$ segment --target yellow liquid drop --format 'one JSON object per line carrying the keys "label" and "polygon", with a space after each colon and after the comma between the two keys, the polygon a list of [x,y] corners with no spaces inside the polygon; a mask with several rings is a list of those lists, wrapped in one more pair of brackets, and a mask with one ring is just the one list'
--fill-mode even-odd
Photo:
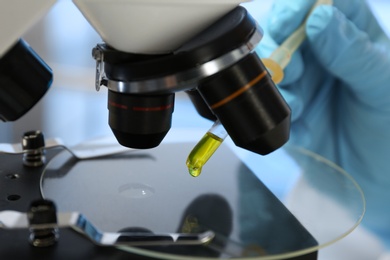
{"label": "yellow liquid drop", "polygon": [[199,176],[202,170],[202,168],[205,164],[218,148],[224,140],[209,132],[208,131],[196,145],[191,152],[188,157],[186,163],[190,174],[194,177]]}

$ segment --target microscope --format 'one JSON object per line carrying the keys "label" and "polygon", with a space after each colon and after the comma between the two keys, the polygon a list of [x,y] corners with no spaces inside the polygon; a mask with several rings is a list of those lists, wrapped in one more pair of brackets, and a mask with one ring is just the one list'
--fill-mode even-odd
{"label": "microscope", "polygon": [[[213,121],[219,120],[236,146],[261,155],[267,155],[284,145],[289,138],[290,122],[290,109],[278,91],[269,73],[254,49],[264,36],[262,30],[244,7],[240,6],[241,0],[182,0],[124,0],[118,1],[96,0],[72,0],[103,39],[103,43],[98,43],[92,50],[92,56],[96,61],[96,73],[95,86],[98,91],[102,86],[108,89],[109,124],[116,139],[122,146],[150,151],[158,148],[170,129],[174,108],[175,93],[182,91],[187,93],[200,116]],[[208,230],[191,229],[191,218],[184,218],[185,227],[176,233],[156,234],[133,228],[122,232],[102,233],[82,215],[56,212],[55,202],[42,200],[31,203],[26,214],[20,207],[9,208],[17,211],[5,211],[9,205],[0,209],[0,227],[7,229],[24,229],[17,236],[18,242],[25,239],[25,232],[30,232],[30,244],[38,249],[32,250],[32,259],[50,255],[59,259],[76,259],[65,250],[68,246],[79,252],[77,257],[86,256],[94,260],[99,255],[119,259],[138,252],[147,257],[156,257],[152,252],[164,252],[159,256],[169,260],[173,254],[203,257],[226,257],[221,248],[232,248],[234,243],[227,242],[212,229]],[[52,81],[52,71],[25,42],[12,36],[9,43],[0,43],[0,120],[5,121],[15,121],[28,111],[48,90]],[[27,133],[23,140],[23,149],[30,152],[30,159],[45,147],[43,135],[38,131]],[[293,230],[297,230],[304,242],[297,246],[316,247],[316,242],[293,217],[290,213],[286,213]],[[42,15],[56,1],[50,0],[36,1],[37,8],[30,10]],[[223,212],[230,212],[218,196],[205,197],[197,202],[203,205],[215,200]],[[70,228],[84,235],[102,248],[97,249],[86,240],[64,230],[58,240],[58,229]],[[239,250],[238,257],[265,255],[257,248],[252,250]],[[316,259],[316,251],[303,254],[302,258],[290,259]],[[3,171],[7,179],[19,178],[20,174],[9,174],[14,170]],[[212,248],[200,249],[193,246],[212,245],[214,240],[219,249]],[[43,172],[38,168],[19,167],[20,171]],[[131,253],[116,249],[127,246],[135,247]],[[32,24],[37,17],[25,17],[25,24]],[[19,7],[16,2],[4,4],[12,10]],[[4,237],[11,237],[12,231],[0,229]],[[28,190],[27,196],[36,197],[36,191]],[[273,196],[267,195],[274,205],[279,204]],[[295,243],[288,242],[288,250],[294,250]],[[48,159],[55,158],[55,154],[48,153]],[[25,27],[16,30],[20,36]],[[46,173],[52,170],[49,166]],[[7,197],[11,200],[17,197]]]}
{"label": "microscope", "polygon": [[[243,7],[236,7],[241,1],[218,1],[211,3],[182,3],[178,4],[166,3],[143,4],[124,1],[120,4],[112,4],[105,1],[73,1],[105,42],[96,46],[93,50],[93,56],[97,63],[96,72],[96,89],[106,85],[108,91],[109,126],[120,144],[127,147],[145,149],[158,146],[170,129],[174,105],[174,92],[187,91],[200,115],[214,121],[218,118],[236,145],[264,156],[280,147],[288,140],[289,132],[290,110],[273,83],[269,74],[254,49],[262,37],[262,32],[254,20]],[[14,121],[26,112],[44,95],[51,83],[52,78],[50,70],[23,41],[19,40],[1,59],[2,72],[0,118],[4,121]]]}
{"label": "microscope", "polygon": [[[166,10],[165,4],[145,5],[137,4],[135,9],[132,4],[112,5],[105,2],[74,1],[106,43],[97,45],[93,50],[93,56],[97,62],[96,85],[97,90],[104,84],[108,89],[109,124],[118,142],[124,146],[134,148],[152,148],[158,146],[170,129],[172,116],[174,109],[174,92],[187,91],[200,115],[214,121],[218,118],[237,146],[264,155],[276,150],[288,140],[289,132],[290,110],[276,88],[260,59],[254,51],[262,36],[262,32],[254,20],[243,7],[236,7],[241,1],[232,4],[219,1],[205,4],[186,2]],[[130,12],[124,22],[122,12]],[[116,20],[111,17],[121,17]],[[143,14],[142,20],[139,14]]]}

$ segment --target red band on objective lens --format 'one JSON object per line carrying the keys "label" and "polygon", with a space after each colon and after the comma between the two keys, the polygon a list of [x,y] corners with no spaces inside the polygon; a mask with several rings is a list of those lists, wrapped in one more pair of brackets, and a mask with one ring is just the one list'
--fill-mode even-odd
{"label": "red band on objective lens", "polygon": [[128,107],[128,106],[114,102],[110,100],[108,102],[110,106],[116,107],[122,109],[126,109],[127,111]]}
{"label": "red band on objective lens", "polygon": [[164,106],[152,107],[132,107],[132,110],[135,111],[152,112],[157,111],[161,111],[166,110],[174,106],[173,105],[172,103]]}

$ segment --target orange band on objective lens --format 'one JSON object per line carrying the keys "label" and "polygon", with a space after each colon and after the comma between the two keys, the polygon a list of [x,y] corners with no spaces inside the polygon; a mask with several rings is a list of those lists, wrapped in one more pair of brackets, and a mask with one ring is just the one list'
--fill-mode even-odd
{"label": "orange band on objective lens", "polygon": [[219,107],[229,102],[256,84],[267,75],[267,71],[265,70],[255,78],[238,90],[220,101],[216,103],[211,106],[211,109],[214,109]]}

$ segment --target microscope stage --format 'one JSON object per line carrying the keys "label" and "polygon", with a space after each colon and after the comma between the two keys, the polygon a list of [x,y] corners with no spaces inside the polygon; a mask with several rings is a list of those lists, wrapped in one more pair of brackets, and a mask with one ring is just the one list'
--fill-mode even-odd
{"label": "microscope stage", "polygon": [[[35,168],[23,166],[22,155],[0,154],[0,213],[9,210],[26,212],[32,200],[42,198],[54,201],[58,213],[71,212],[81,212],[95,227],[104,232],[136,232],[142,235],[175,233],[198,234],[210,231],[216,235],[212,240],[201,245],[170,245],[103,247],[95,245],[85,237],[67,228],[60,228],[58,242],[53,246],[41,248],[31,246],[28,239],[29,229],[14,230],[0,229],[0,258],[41,259],[125,259],[133,257],[140,259],[217,259],[225,258],[242,259],[248,258],[312,260],[317,259],[317,250],[325,244],[330,244],[342,238],[354,229],[360,221],[364,210],[361,194],[352,180],[317,158],[286,148],[289,153],[279,152],[270,156],[253,155],[255,160],[243,162],[241,154],[224,143],[204,167],[201,176],[193,178],[188,172],[184,161],[196,142],[180,141],[179,135],[175,135],[177,142],[164,142],[157,148],[146,150],[131,150],[124,153],[96,158],[80,160],[63,148],[47,149],[47,165]],[[295,178],[287,190],[294,191],[289,195],[278,191],[289,182],[287,175],[293,176],[297,170],[291,168],[291,158],[297,159],[305,170],[308,162],[312,166],[308,180],[313,186],[305,187]],[[334,198],[343,198],[336,203],[343,205],[341,213],[335,210]],[[292,206],[288,208],[282,199],[291,196]],[[270,181],[270,175],[274,183],[280,176],[283,180],[276,185]],[[318,193],[313,194],[313,187],[319,184]],[[278,172],[283,167],[285,176]],[[314,177],[320,181],[315,183]]]}

